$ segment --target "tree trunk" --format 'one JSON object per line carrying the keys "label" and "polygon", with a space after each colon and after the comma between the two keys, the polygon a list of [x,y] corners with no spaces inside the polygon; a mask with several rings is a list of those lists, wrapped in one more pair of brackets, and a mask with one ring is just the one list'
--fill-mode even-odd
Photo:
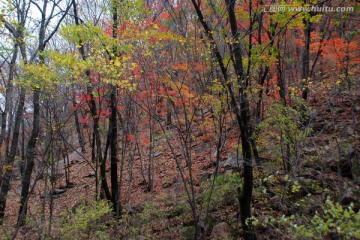
{"label": "tree trunk", "polygon": [[302,99],[306,101],[307,101],[308,95],[308,86],[310,67],[310,58],[309,54],[310,50],[311,32],[311,25],[312,25],[310,21],[304,19],[305,29],[304,28],[305,45],[303,50],[302,63]]}
{"label": "tree trunk", "polygon": [[20,94],[19,103],[17,109],[15,117],[15,121],[13,134],[12,141],[9,154],[6,156],[5,160],[4,171],[1,183],[0,192],[0,221],[1,223],[4,217],[6,205],[6,199],[10,186],[10,182],[12,174],[13,166],[14,161],[18,146],[18,142],[20,131],[21,121],[22,123],[23,112],[25,100],[25,89],[21,87]]}
{"label": "tree trunk", "polygon": [[243,190],[240,200],[240,209],[242,225],[245,239],[255,239],[256,237],[251,225],[246,223],[246,220],[251,217],[251,204],[253,184],[252,150],[251,142],[250,107],[245,89],[248,85],[247,83],[248,79],[245,79],[244,69],[242,62],[242,55],[240,42],[235,13],[235,1],[225,0],[229,16],[229,19],[233,40],[230,48],[234,67],[238,83],[240,87],[238,96],[234,93],[232,84],[229,80],[228,74],[219,49],[214,40],[211,28],[208,25],[198,5],[195,0],[191,0],[200,22],[202,25],[209,40],[212,52],[219,65],[223,78],[222,84],[229,94],[232,109],[235,115],[240,129],[242,142],[244,163],[243,165],[244,169]]}
{"label": "tree trunk", "polygon": [[[110,84],[110,110],[111,112],[109,122],[109,135],[110,153],[111,175],[111,199],[113,206],[113,210],[117,218],[121,215],[120,192],[118,178],[118,168],[117,145],[118,130],[117,125],[117,111],[116,104],[117,106],[116,95],[117,91],[115,86],[112,84]],[[116,40],[117,39],[118,21],[118,1],[112,0],[112,38]],[[118,52],[116,44],[112,49],[112,53],[115,60],[118,56]]]}
{"label": "tree trunk", "polygon": [[76,110],[75,92],[74,94],[73,97],[73,106],[75,109],[74,111],[75,125],[78,137],[78,138],[82,153],[85,153],[85,146],[84,135],[82,125],[79,120],[77,108]]}
{"label": "tree trunk", "polygon": [[110,104],[111,106],[111,113],[109,121],[110,141],[110,151],[111,173],[111,192],[114,214],[115,212],[116,216],[120,216],[121,212],[121,207],[119,197],[118,174],[117,164],[118,160],[117,155],[117,134],[118,136],[117,129],[117,120],[116,97],[116,90],[114,86],[111,86]]}
{"label": "tree trunk", "polygon": [[253,177],[252,154],[251,137],[250,110],[250,106],[246,91],[248,79],[244,79],[244,72],[242,62],[242,55],[239,35],[235,13],[235,1],[225,0],[227,7],[232,35],[233,39],[232,44],[232,56],[234,59],[234,68],[237,76],[239,87],[239,94],[240,106],[239,108],[235,108],[241,135],[242,152],[244,160],[243,167],[244,168],[243,185],[240,201],[240,210],[242,226],[244,233],[244,239],[255,239],[256,237],[253,229],[251,223],[246,221],[251,218],[251,203],[253,187]]}
{"label": "tree trunk", "polygon": [[[0,150],[2,147],[3,142],[6,137],[7,118],[9,117],[10,106],[12,105],[12,96],[11,98],[13,84],[12,83],[14,77],[15,67],[16,62],[18,54],[18,44],[15,44],[14,48],[14,52],[10,63],[9,70],[9,77],[5,94],[5,108],[1,115],[1,123],[0,144]],[[0,185],[1,183],[2,175],[3,163],[5,163],[1,160],[3,156],[2,157],[0,153]],[[7,154],[7,151],[4,157],[5,158]]]}
{"label": "tree trunk", "polygon": [[[97,109],[95,100],[93,94],[93,87],[90,80],[91,76],[90,75],[90,70],[86,70],[86,75],[90,82],[87,88],[87,93],[90,97],[90,101],[88,103],[91,115],[94,121],[93,126],[93,140],[95,144],[93,144],[93,150],[92,148],[93,153],[96,153],[95,160],[96,158],[96,166],[100,165],[100,171],[101,185],[102,191],[107,199],[111,199],[111,195],[106,179],[106,175],[105,162],[106,158],[102,159],[101,138],[99,128],[99,117],[97,113]],[[74,15],[75,24],[78,26],[80,25],[80,21],[78,17],[77,10],[77,6],[75,0],[72,0]],[[80,44],[79,51],[81,55],[83,60],[86,60],[86,56],[83,42],[80,39]],[[96,170],[96,179],[97,177],[97,167]],[[96,144],[96,151],[94,150],[95,146]]]}
{"label": "tree trunk", "polygon": [[286,83],[284,77],[284,75],[282,69],[282,62],[280,54],[280,40],[278,39],[276,52],[277,51],[276,57],[277,59],[276,63],[277,73],[277,77],[278,79],[277,84],[279,88],[279,90],[280,100],[283,105],[286,106]]}
{"label": "tree trunk", "polygon": [[18,223],[21,226],[25,224],[25,222],[27,211],[27,203],[30,184],[32,171],[33,170],[35,155],[35,149],[40,130],[40,89],[34,89],[33,104],[34,105],[33,126],[32,132],[27,144],[27,148],[25,156],[26,160],[26,166],[25,164],[24,174],[22,178],[22,186],[20,204],[19,212]]}

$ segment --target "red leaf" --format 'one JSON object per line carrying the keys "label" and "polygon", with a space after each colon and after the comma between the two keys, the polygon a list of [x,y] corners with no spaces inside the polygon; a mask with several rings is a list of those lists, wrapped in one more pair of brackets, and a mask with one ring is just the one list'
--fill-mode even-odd
{"label": "red leaf", "polygon": [[125,136],[125,140],[127,141],[131,141],[135,140],[135,136],[130,134],[126,134]]}
{"label": "red leaf", "polygon": [[119,110],[124,110],[126,108],[124,106],[120,105],[119,105],[115,107]]}

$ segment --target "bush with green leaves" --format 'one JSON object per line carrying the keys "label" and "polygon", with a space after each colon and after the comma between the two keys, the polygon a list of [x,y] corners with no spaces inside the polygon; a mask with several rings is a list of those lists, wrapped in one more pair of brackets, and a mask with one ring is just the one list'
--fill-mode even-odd
{"label": "bush with green leaves", "polygon": [[241,179],[238,173],[230,173],[232,174],[220,175],[216,176],[216,178],[211,180],[211,184],[213,180],[214,180],[213,190],[211,192],[211,187],[206,190],[203,197],[206,204],[209,200],[211,205],[216,207],[231,205],[235,204],[237,202],[238,198],[239,191],[241,191]]}
{"label": "bush with green leaves", "polygon": [[327,199],[324,207],[323,208],[323,214],[316,213],[308,222],[302,225],[294,225],[295,229],[295,237],[301,239],[322,239],[326,238],[347,239],[360,239],[360,212],[354,212],[352,204],[345,208],[338,203],[334,203],[329,199]]}
{"label": "bush with green leaves", "polygon": [[269,106],[265,119],[262,123],[258,125],[257,131],[259,134],[256,138],[259,147],[267,151],[275,159],[282,163],[285,170],[290,171],[297,167],[299,159],[300,159],[306,138],[311,132],[311,128],[307,127],[302,124],[302,113],[294,108],[289,106],[285,106],[279,103],[276,103]]}
{"label": "bush with green leaves", "polygon": [[360,239],[360,212],[354,211],[352,203],[347,207],[343,207],[341,204],[332,202],[329,198],[326,201],[324,206],[311,217],[292,215],[288,217],[284,215],[280,218],[271,216],[264,216],[256,218],[254,216],[251,220],[254,226],[270,227],[283,235],[292,239]]}
{"label": "bush with green leaves", "polygon": [[106,231],[107,228],[106,223],[111,221],[111,208],[106,202],[102,201],[98,201],[90,205],[83,204],[74,211],[69,214],[64,214],[64,219],[61,230],[61,239],[108,239],[110,238]]}

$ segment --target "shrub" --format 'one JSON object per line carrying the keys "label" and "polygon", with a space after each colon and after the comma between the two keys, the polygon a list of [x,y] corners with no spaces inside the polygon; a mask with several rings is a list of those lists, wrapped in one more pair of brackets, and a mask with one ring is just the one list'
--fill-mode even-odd
{"label": "shrub", "polygon": [[326,201],[324,206],[311,217],[298,216],[292,215],[287,218],[284,214],[281,218],[270,216],[261,216],[258,218],[253,217],[251,220],[254,226],[265,227],[265,228],[270,227],[283,235],[292,239],[360,239],[360,212],[355,212],[351,203],[346,209],[338,203],[334,203],[328,198]]}
{"label": "shrub", "polygon": [[268,150],[273,158],[282,163],[285,170],[289,172],[298,167],[300,157],[302,154],[305,141],[304,141],[311,131],[311,128],[302,125],[301,111],[297,111],[296,109],[276,103],[269,106],[265,119],[262,123],[258,125],[257,132],[260,133],[257,140],[259,147]]}
{"label": "shrub", "polygon": [[205,196],[206,202],[210,201],[212,206],[217,206],[215,207],[222,206],[232,205],[237,202],[238,198],[240,189],[241,191],[241,179],[239,175],[239,173],[231,173],[233,174],[222,175],[218,175],[215,180],[214,183],[214,187],[212,192],[211,194],[210,188],[205,192]]}
{"label": "shrub", "polygon": [[111,212],[111,209],[109,205],[103,201],[100,201],[88,206],[84,205],[80,206],[76,211],[66,215],[61,229],[61,239],[109,239],[109,235],[105,231],[107,228],[105,219],[108,217]]}
{"label": "shrub", "polygon": [[346,208],[345,208],[338,203],[334,203],[329,199],[327,199],[324,207],[323,208],[323,214],[316,213],[306,224],[298,226],[295,224],[294,226],[296,231],[294,235],[298,238],[319,239],[323,239],[327,237],[339,239],[360,239],[360,212],[354,212],[352,204]]}

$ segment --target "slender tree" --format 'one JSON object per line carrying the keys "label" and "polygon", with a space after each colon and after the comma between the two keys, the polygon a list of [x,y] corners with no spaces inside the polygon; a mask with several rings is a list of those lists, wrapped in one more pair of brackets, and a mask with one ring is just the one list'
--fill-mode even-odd
{"label": "slender tree", "polygon": [[[28,141],[25,156],[26,162],[24,172],[22,179],[22,185],[20,205],[19,213],[18,224],[23,225],[25,222],[27,210],[27,202],[29,193],[29,189],[31,177],[34,165],[36,145],[40,131],[40,98],[41,90],[36,84],[33,88],[33,126],[30,137]],[[37,3],[33,3],[38,9],[41,15],[41,19],[40,26],[38,34],[38,46],[35,52],[29,61],[33,61],[38,55],[40,64],[44,64],[45,59],[42,54],[46,47],[48,43],[57,31],[61,23],[64,19],[68,12],[72,4],[67,4],[64,10],[60,9],[58,13],[56,10],[59,6],[59,2],[57,3],[52,3],[46,0],[43,3],[42,9]],[[53,29],[49,29],[50,22],[54,20],[59,14],[61,14],[55,25]],[[50,9],[50,13],[48,16],[47,13]],[[50,30],[48,34],[46,33]]]}

